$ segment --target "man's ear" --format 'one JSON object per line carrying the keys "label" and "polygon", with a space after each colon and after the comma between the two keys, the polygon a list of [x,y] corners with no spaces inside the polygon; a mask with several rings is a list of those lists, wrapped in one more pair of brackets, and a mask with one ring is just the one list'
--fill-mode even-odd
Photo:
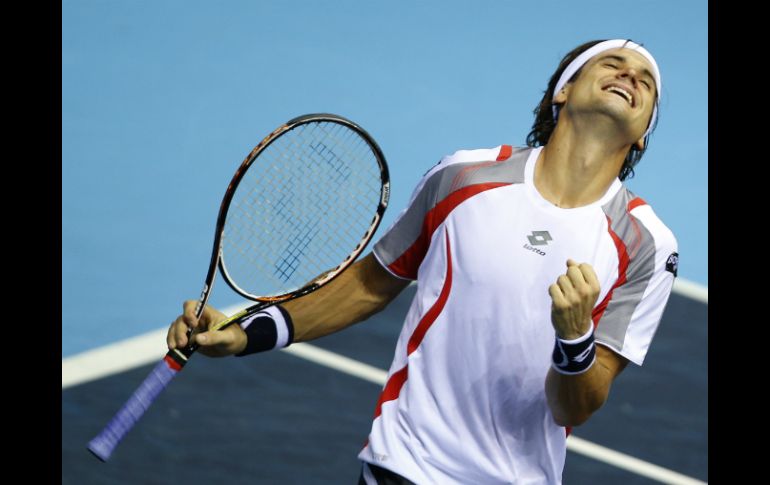
{"label": "man's ear", "polygon": [[571,87],[571,83],[566,83],[559,92],[556,93],[552,100],[552,103],[560,105],[564,104],[566,101]]}
{"label": "man's ear", "polygon": [[571,83],[567,83],[560,91],[558,91],[552,99],[552,106],[559,106],[560,110],[564,105],[568,97],[569,91],[571,87]]}

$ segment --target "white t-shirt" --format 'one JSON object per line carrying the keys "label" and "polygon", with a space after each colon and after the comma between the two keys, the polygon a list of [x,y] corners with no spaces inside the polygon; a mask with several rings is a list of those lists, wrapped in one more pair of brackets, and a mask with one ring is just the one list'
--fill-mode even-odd
{"label": "white t-shirt", "polygon": [[616,179],[602,199],[580,208],[560,209],[543,198],[533,186],[533,172],[540,149],[503,147],[458,152],[443,159],[422,178],[409,204],[375,246],[373,253],[379,262],[397,277],[417,280],[417,290],[401,331],[386,385],[376,407],[372,430],[359,459],[391,470],[419,484],[560,484],[566,451],[566,430],[555,423],[546,402],[544,384],[554,345],[555,334],[550,319],[551,300],[547,290],[566,269],[566,259],[592,264],[602,287],[593,316],[596,341],[641,366],[667,302],[676,272],[677,240],[646,203],[630,192]]}

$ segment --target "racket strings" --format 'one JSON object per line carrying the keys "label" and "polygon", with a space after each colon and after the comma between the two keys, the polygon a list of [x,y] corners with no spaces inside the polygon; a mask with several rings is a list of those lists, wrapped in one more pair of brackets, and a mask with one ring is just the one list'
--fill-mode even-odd
{"label": "racket strings", "polygon": [[375,153],[359,133],[339,123],[320,121],[300,125],[285,133],[259,154],[238,185],[228,212],[223,237],[222,256],[230,279],[246,292],[256,296],[269,296],[291,292],[338,265],[354,250],[368,232],[380,200],[381,174]]}

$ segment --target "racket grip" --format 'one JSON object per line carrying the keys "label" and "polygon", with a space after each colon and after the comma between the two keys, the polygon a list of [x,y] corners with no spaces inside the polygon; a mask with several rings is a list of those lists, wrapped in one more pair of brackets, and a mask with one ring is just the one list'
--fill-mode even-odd
{"label": "racket grip", "polygon": [[107,461],[119,443],[132,428],[162,391],[166,388],[182,367],[172,356],[170,351],[163,360],[157,365],[134,393],[99,434],[88,443],[88,450],[103,462]]}

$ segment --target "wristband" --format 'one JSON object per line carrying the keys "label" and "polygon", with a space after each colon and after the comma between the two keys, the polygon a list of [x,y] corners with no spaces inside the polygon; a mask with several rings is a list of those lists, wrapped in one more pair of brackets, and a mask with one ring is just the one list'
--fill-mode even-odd
{"label": "wristband", "polygon": [[592,323],[589,329],[585,335],[573,340],[563,340],[556,336],[554,349],[552,357],[552,366],[557,372],[568,375],[574,375],[582,373],[588,370],[594,362],[596,353],[594,339],[594,327]]}
{"label": "wristband", "polygon": [[247,338],[247,345],[242,352],[234,355],[240,357],[260,352],[286,347],[293,342],[294,330],[291,318],[287,311],[279,305],[275,305],[253,315],[239,325],[245,331]]}

